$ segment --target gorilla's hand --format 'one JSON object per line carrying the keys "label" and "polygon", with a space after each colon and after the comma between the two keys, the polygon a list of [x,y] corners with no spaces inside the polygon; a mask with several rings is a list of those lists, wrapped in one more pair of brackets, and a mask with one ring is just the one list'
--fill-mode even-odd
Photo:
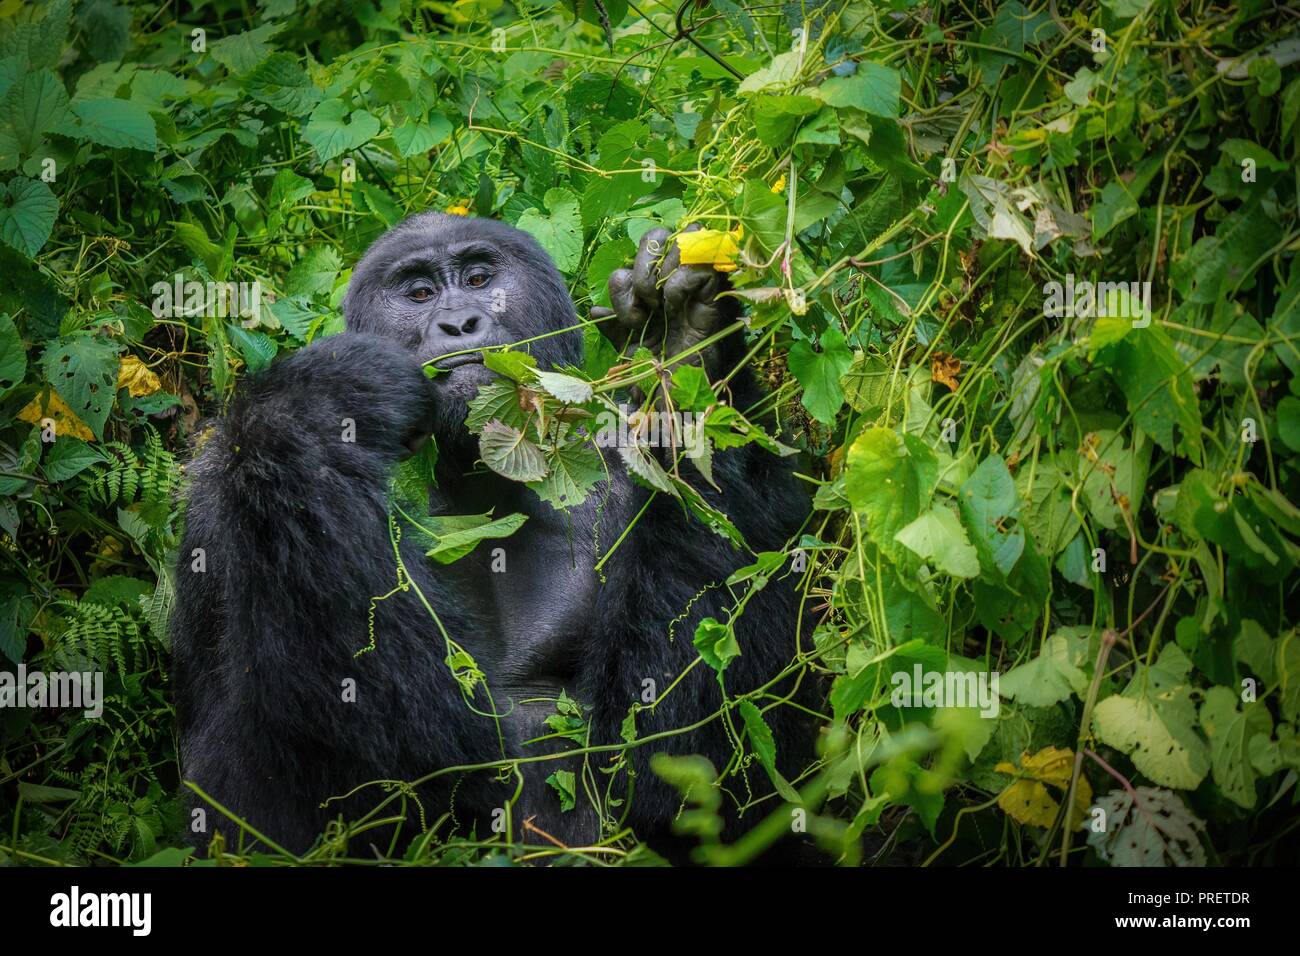
{"label": "gorilla's hand", "polygon": [[[698,344],[734,319],[739,311],[734,299],[716,299],[717,294],[730,287],[726,275],[708,266],[681,265],[678,243],[669,241],[670,231],[659,227],[643,235],[632,269],[618,269],[610,275],[608,282],[612,310],[597,308],[591,310],[593,319],[613,315],[615,319],[604,327],[616,346],[627,352],[642,344],[669,359]],[[711,372],[717,348],[691,354],[685,361],[704,363]],[[685,231],[696,231],[700,226],[692,224]]]}
{"label": "gorilla's hand", "polygon": [[251,382],[232,412],[232,423],[239,434],[235,441],[251,453],[255,448],[291,454],[294,447],[326,454],[331,447],[346,453],[348,446],[374,455],[385,461],[396,461],[413,451],[431,434],[434,411],[434,388],[414,354],[394,341],[372,334],[345,332],[316,341],[274,365]]}

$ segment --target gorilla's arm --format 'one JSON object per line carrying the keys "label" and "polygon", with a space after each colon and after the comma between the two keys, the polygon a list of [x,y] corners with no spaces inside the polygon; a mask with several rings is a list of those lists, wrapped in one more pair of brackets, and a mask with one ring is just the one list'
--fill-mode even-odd
{"label": "gorilla's arm", "polygon": [[[643,703],[636,720],[639,738],[689,726],[713,715],[722,705],[721,688],[713,671],[698,658],[692,639],[697,624],[708,615],[723,623],[746,586],[733,595],[723,583],[730,572],[753,560],[692,516],[669,495],[656,495],[608,564],[607,583],[599,591],[587,699],[594,701],[593,737],[603,743],[617,742],[630,704]],[[715,295],[726,287],[725,277],[708,267],[681,267],[677,248],[662,229],[644,236],[633,268],[614,272],[609,281],[614,326],[625,351],[646,344],[668,359],[700,343],[739,317],[737,301]],[[809,502],[788,461],[752,445],[716,453],[713,470],[720,492],[695,481],[708,503],[734,521],[752,551],[784,551],[809,512]],[[798,653],[799,578],[787,564],[751,599],[733,625],[741,653],[723,672],[728,695],[750,691],[772,680]],[[650,753],[703,753],[720,772],[738,747],[732,734],[745,732],[735,711],[728,718],[718,717],[699,730],[667,738],[630,751],[635,778],[630,821],[642,832],[662,831],[681,806],[681,797],[648,769]],[[806,679],[780,681],[759,704],[778,744],[778,765],[791,776],[809,763],[813,744],[806,718],[795,706],[770,706],[776,697],[791,695],[804,706],[815,706],[816,688]],[[737,333],[690,357],[716,380],[744,359],[743,338]],[[744,412],[761,393],[748,367],[730,378],[729,402]],[[772,789],[761,768],[750,769],[747,783],[731,777],[723,783],[742,802]],[[692,665],[689,675],[651,707],[643,705],[648,679],[658,695]],[[635,484],[626,511],[636,515],[653,492]]]}
{"label": "gorilla's arm", "polygon": [[[493,723],[469,712],[445,663],[445,644],[414,592],[403,590],[375,603],[373,632],[367,621],[373,598],[392,593],[398,580],[386,495],[388,472],[414,437],[428,434],[432,405],[430,383],[409,351],[377,336],[347,333],[315,342],[246,383],[189,468],[191,491],[178,576],[178,605],[172,625],[184,776],[272,839],[296,851],[308,846],[328,819],[347,806],[318,807],[321,800],[372,779],[416,776],[496,750]],[[404,563],[416,586],[443,615],[457,615],[457,604],[445,601],[413,542],[403,541]],[[214,826],[236,835],[209,809],[209,830],[193,836],[205,844]],[[473,626],[453,616],[449,627]],[[367,807],[379,802],[378,791],[371,790]],[[373,637],[374,649],[357,656]]]}

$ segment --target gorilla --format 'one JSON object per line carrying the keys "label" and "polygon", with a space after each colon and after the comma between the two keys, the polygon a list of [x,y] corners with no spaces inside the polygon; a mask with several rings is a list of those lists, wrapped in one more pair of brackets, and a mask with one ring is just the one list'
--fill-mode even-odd
{"label": "gorilla", "polygon": [[[526,487],[485,469],[466,423],[468,404],[495,375],[484,363],[484,350],[524,341],[542,370],[582,365],[583,341],[572,300],[555,265],[532,237],[502,222],[422,212],[376,239],[354,270],[343,308],[347,330],[315,341],[241,383],[227,410],[200,438],[187,470],[188,500],[172,633],[182,774],[211,800],[191,838],[202,847],[221,831],[229,847],[266,844],[299,853],[312,846],[333,820],[355,821],[388,797],[387,808],[347,837],[381,845],[437,824],[436,833],[580,847],[628,830],[675,860],[687,846],[673,825],[690,804],[649,766],[652,754],[702,754],[720,771],[732,807],[772,796],[773,785],[753,754],[739,711],[718,712],[727,698],[765,686],[756,702],[775,738],[780,772],[797,775],[812,759],[812,684],[782,672],[800,651],[799,574],[786,567],[752,595],[733,626],[740,653],[724,672],[725,692],[691,640],[706,615],[725,622],[737,601],[723,582],[754,558],[687,513],[680,502],[632,480],[617,458],[586,502],[561,512]],[[678,246],[662,228],[644,236],[632,268],[615,271],[608,282],[613,310],[594,311],[619,347],[650,346],[669,358],[735,322],[741,311],[720,272],[681,264]],[[754,553],[792,545],[810,509],[790,461],[750,444],[714,454],[716,490],[694,480],[707,502],[731,518]],[[523,527],[503,540],[504,573],[485,544],[446,566],[427,559],[429,535],[393,514],[392,472],[431,435],[438,455],[428,496],[428,515],[524,514]],[[715,382],[725,375],[731,405],[745,411],[763,396],[746,365],[743,337],[729,334],[696,356]],[[564,757],[580,745],[554,729],[556,701],[564,695],[581,706],[587,753]],[[467,692],[448,662],[451,646],[471,655],[488,692]],[[573,772],[574,806],[563,809],[555,773]],[[778,805],[770,799],[749,808],[751,825]],[[727,811],[724,836],[744,830],[735,812]],[[638,703],[633,744],[625,721]]]}

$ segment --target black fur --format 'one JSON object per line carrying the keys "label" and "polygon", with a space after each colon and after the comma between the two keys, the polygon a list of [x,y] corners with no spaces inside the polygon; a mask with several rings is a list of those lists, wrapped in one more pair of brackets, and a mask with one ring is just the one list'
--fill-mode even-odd
{"label": "black fur", "polygon": [[[347,820],[375,806],[382,793],[372,788],[347,801],[319,805],[370,780],[412,781],[442,768],[499,760],[503,756],[497,722],[468,707],[445,662],[446,643],[413,588],[374,603],[373,649],[367,619],[373,598],[391,593],[398,580],[390,536],[387,477],[413,440],[433,430],[441,450],[433,513],[529,515],[514,537],[486,544],[449,567],[426,560],[416,528],[402,529],[402,557],[419,591],[486,673],[501,723],[506,757],[567,750],[567,744],[524,745],[547,732],[541,721],[553,707],[522,704],[532,694],[554,697],[562,689],[591,708],[591,744],[614,744],[631,703],[641,700],[644,679],[654,679],[661,693],[697,656],[691,641],[696,623],[707,614],[722,619],[729,599],[721,586],[699,593],[751,559],[660,494],[605,566],[603,583],[591,567],[640,510],[649,493],[625,477],[612,455],[612,480],[568,516],[556,512],[525,488],[481,471],[470,475],[477,444],[465,436],[465,404],[490,375],[480,364],[463,366],[431,383],[419,364],[454,349],[508,343],[574,325],[574,310],[557,270],[527,235],[503,224],[425,213],[397,226],[373,245],[357,268],[344,306],[350,331],[309,345],[246,382],[189,467],[189,507],[178,569],[178,605],[172,627],[184,778],[292,852],[304,850],[341,813]],[[705,498],[730,516],[754,550],[783,550],[808,506],[787,462],[754,447],[718,452],[714,474],[723,491]],[[796,575],[773,581],[750,604],[736,626],[742,653],[725,673],[730,693],[747,691],[771,679],[796,653]],[[665,846],[681,798],[647,769],[652,752],[703,753],[721,768],[735,749],[720,718],[690,733],[632,749],[614,795],[635,775],[626,820],[641,837]],[[417,794],[429,822],[450,805],[460,832],[490,836],[493,814],[515,794],[516,783],[489,772],[440,777]],[[579,761],[540,761],[521,765],[524,787],[514,837],[538,841],[519,830],[521,819],[571,844],[601,836],[580,793],[580,810],[563,814],[544,779],[562,765],[582,775]],[[723,700],[713,672],[701,664],[653,710],[638,714],[639,737],[695,723],[719,708]],[[786,774],[798,772],[812,752],[807,725],[790,706],[766,711]],[[543,367],[580,363],[582,341],[576,332],[548,337],[530,347]],[[742,800],[771,790],[757,763],[727,784]],[[240,832],[209,808],[207,829],[192,836],[202,846],[220,829],[230,842]],[[746,371],[732,380],[737,405],[758,395]],[[610,754],[589,758],[590,775],[603,790]],[[503,545],[507,574],[492,573],[490,545]],[[355,703],[343,703],[344,680],[356,681]],[[354,421],[355,441],[343,440],[346,418]],[[195,551],[201,549],[207,566],[194,571]],[[472,701],[479,711],[490,710],[484,694]]]}

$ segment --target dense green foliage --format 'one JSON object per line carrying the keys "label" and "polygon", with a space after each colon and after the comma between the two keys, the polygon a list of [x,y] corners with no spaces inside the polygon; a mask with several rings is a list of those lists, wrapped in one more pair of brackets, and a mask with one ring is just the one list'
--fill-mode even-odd
{"label": "dense green foliage", "polygon": [[[743,774],[774,772],[762,694],[727,705],[738,748],[730,766],[662,765],[684,788],[705,861],[744,862],[797,820],[837,859],[898,857],[939,862],[1294,863],[1300,762],[1300,506],[1300,217],[1300,42],[1295,15],[1268,3],[1107,0],[1070,10],[1040,1],[746,4],[743,0],[658,4],[408,0],[170,4],[0,0],[0,658],[49,671],[89,667],[106,672],[105,713],[0,708],[0,861],[137,861],[176,845],[182,828],[166,637],[183,455],[200,415],[218,410],[239,376],[338,328],[349,267],[374,237],[408,213],[436,207],[505,219],[534,234],[558,262],[584,318],[648,228],[698,223],[717,232],[704,258],[727,268],[746,306],[749,358],[773,391],[762,409],[729,409],[723,384],[642,355],[628,366],[589,324],[585,369],[540,377],[518,351],[492,358],[504,378],[479,400],[483,460],[563,508],[603,473],[599,456],[566,422],[575,407],[597,412],[635,383],[648,406],[706,412],[703,449],[673,472],[632,451],[625,466],[729,537],[736,532],[699,497],[711,450],[756,440],[775,453],[804,450],[817,510],[787,553],[760,553],[728,582],[737,614],[774,573],[800,576],[813,639],[790,667],[827,677],[821,760],[767,801],[748,798]],[[1000,673],[997,718],[972,707],[895,706],[895,673]],[[266,294],[245,314],[154,307],[178,274],[184,281],[254,283]],[[430,833],[405,859],[450,862],[529,850],[444,837],[437,808],[427,808]],[[738,647],[727,622],[708,620],[694,637],[704,665],[722,673]],[[758,827],[738,846],[715,845],[708,819],[734,798]],[[582,703],[563,700],[553,726],[582,743]],[[612,833],[599,863],[639,858],[627,833]],[[438,542],[443,561],[508,522]],[[452,646],[447,660],[470,692],[483,675]],[[341,838],[314,851],[314,860],[349,857]],[[558,799],[574,798],[573,780],[555,779]]]}

